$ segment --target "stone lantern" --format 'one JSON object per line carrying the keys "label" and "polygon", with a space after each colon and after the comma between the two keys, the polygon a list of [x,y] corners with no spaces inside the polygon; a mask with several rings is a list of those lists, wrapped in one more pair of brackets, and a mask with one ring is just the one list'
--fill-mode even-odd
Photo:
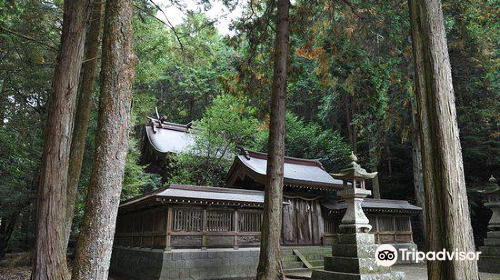
{"label": "stone lantern", "polygon": [[378,265],[375,259],[375,253],[378,246],[375,243],[374,235],[369,232],[372,228],[362,208],[362,203],[364,198],[371,195],[371,191],[366,189],[365,181],[368,179],[373,179],[378,173],[369,173],[357,163],[357,157],[351,152],[351,162],[347,167],[336,174],[331,174],[334,178],[343,180],[343,184],[344,188],[337,193],[349,204],[339,227],[339,231],[334,240],[331,257],[325,257],[324,264],[324,270],[314,270],[311,277],[312,280],[349,280],[402,279],[404,278],[404,273],[400,272],[392,272],[389,267],[383,267]]}
{"label": "stone lantern", "polygon": [[492,210],[492,215],[488,225],[489,232],[487,233],[487,237],[484,241],[484,246],[480,247],[481,253],[478,265],[481,272],[500,273],[500,200],[500,188],[495,178],[491,176],[487,185],[483,190],[477,191],[482,194],[484,198],[484,206]]}
{"label": "stone lantern", "polygon": [[377,174],[377,172],[369,173],[357,163],[357,157],[351,152],[351,162],[348,167],[340,171],[340,173],[335,174],[331,174],[335,179],[339,179],[343,181],[343,190],[339,191],[338,195],[345,199],[348,204],[346,212],[339,227],[339,231],[342,233],[368,233],[372,227],[369,223],[368,219],[364,213],[361,205],[364,198],[371,195],[371,191],[366,189],[365,180],[374,178]]}

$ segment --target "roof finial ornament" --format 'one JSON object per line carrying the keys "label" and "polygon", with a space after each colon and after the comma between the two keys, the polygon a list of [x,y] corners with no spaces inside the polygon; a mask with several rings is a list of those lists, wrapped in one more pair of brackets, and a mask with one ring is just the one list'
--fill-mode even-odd
{"label": "roof finial ornament", "polygon": [[491,174],[491,175],[488,181],[490,182],[488,183],[497,183],[497,179]]}
{"label": "roof finial ornament", "polygon": [[351,153],[350,158],[352,162],[357,162],[358,160],[357,156],[354,154],[354,151],[351,151]]}

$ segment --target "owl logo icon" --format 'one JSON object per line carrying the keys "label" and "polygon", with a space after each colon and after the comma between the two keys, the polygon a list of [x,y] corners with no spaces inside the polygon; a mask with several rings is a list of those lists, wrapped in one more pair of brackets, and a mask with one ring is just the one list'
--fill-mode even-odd
{"label": "owl logo icon", "polygon": [[378,265],[386,267],[389,267],[395,264],[398,258],[397,257],[397,251],[393,246],[388,244],[385,244],[378,247],[375,253],[375,258]]}

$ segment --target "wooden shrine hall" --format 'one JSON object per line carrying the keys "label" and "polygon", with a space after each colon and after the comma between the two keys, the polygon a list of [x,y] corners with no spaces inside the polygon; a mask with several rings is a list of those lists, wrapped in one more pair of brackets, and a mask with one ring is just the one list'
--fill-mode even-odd
{"label": "wooden shrine hall", "polygon": [[[267,154],[241,149],[226,176],[226,186],[222,188],[208,186],[176,185],[172,184],[165,188],[122,202],[119,208],[112,263],[112,269],[123,273],[127,272],[129,260],[150,266],[150,260],[154,254],[165,252],[184,254],[189,249],[190,254],[230,249],[234,252],[258,254],[264,197]],[[343,182],[335,179],[325,170],[319,160],[286,157],[284,171],[283,222],[281,242],[284,248],[319,247],[331,244],[347,206],[346,202],[336,195],[336,191],[344,189]],[[371,232],[375,234],[377,243],[391,243],[398,247],[416,248],[413,238],[410,218],[422,209],[402,200],[366,199],[362,206],[373,227]],[[194,142],[188,126],[165,123],[153,120],[151,125],[146,126],[144,150],[150,165],[162,166],[168,159],[168,154],[178,152],[189,147]],[[237,271],[245,267],[239,275],[247,277],[255,272],[257,257],[251,254],[253,262],[248,268],[248,260],[238,264]],[[163,271],[166,265],[165,254],[163,260],[161,277],[149,277],[153,279],[179,279],[170,276],[170,272]],[[207,279],[216,279],[222,275],[207,276]],[[202,277],[194,276],[186,279],[205,279]],[[214,263],[209,255],[207,262]],[[130,275],[138,272],[129,270]],[[224,251],[224,256],[228,256],[228,251]],[[173,258],[168,262],[176,262]],[[234,258],[240,255],[228,257]]]}
{"label": "wooden shrine hall", "polygon": [[[235,157],[232,165],[226,176],[226,188],[204,186],[171,185],[166,188],[123,202],[119,209],[116,238],[115,243],[119,245],[158,248],[202,248],[259,246],[259,241],[267,161],[267,154],[242,149]],[[330,244],[347,205],[334,193],[343,188],[342,181],[334,179],[323,167],[319,160],[285,157],[282,242],[283,245],[325,245]],[[381,199],[366,199],[363,206],[371,222],[377,241],[383,243],[413,243],[410,217],[419,212],[420,208],[410,204],[406,201]],[[147,150],[162,154],[178,152],[192,144],[193,138],[188,126],[152,121],[152,125],[146,126]]]}

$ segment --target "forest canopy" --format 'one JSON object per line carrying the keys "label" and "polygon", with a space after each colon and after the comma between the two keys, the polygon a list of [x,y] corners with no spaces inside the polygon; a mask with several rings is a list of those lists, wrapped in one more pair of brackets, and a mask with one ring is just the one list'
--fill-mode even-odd
{"label": "forest canopy", "polygon": [[[416,112],[409,15],[406,1],[317,1],[297,0],[291,10],[291,24],[285,148],[288,156],[320,159],[327,171],[334,172],[344,165],[352,149],[369,170],[379,172],[378,182],[382,197],[414,201],[412,158],[412,136],[415,131],[413,117]],[[146,173],[147,166],[141,164],[141,127],[157,112],[175,124],[192,122],[199,131],[193,152],[178,155],[176,161],[180,171],[172,177],[170,182],[220,186],[238,145],[266,152],[269,123],[269,105],[272,71],[274,22],[270,18],[276,8],[267,1],[250,1],[242,16],[233,20],[230,35],[221,35],[215,25],[203,12],[186,11],[185,21],[173,27],[157,16],[162,13],[151,2],[136,0],[133,21],[136,62],[132,114],[133,131],[126,161],[122,200],[164,186],[157,175]],[[8,248],[13,251],[30,249],[34,241],[35,195],[38,181],[48,103],[61,29],[63,1],[21,1],[1,1],[0,31],[0,219],[15,223],[11,233],[0,231],[0,236],[8,235]],[[443,5],[456,101],[466,180],[469,188],[484,186],[491,174],[500,179],[500,98],[498,42],[500,32],[497,19],[500,3],[495,0],[446,0]],[[99,87],[95,86],[76,207],[71,242],[75,241],[83,214],[86,192],[90,180],[98,123]],[[471,203],[476,213],[482,212],[480,203],[474,197]],[[201,150],[209,152],[206,160],[193,156]],[[0,244],[0,258],[7,249],[7,244]],[[221,1],[231,8],[238,1]],[[209,173],[202,167],[211,166]]]}

